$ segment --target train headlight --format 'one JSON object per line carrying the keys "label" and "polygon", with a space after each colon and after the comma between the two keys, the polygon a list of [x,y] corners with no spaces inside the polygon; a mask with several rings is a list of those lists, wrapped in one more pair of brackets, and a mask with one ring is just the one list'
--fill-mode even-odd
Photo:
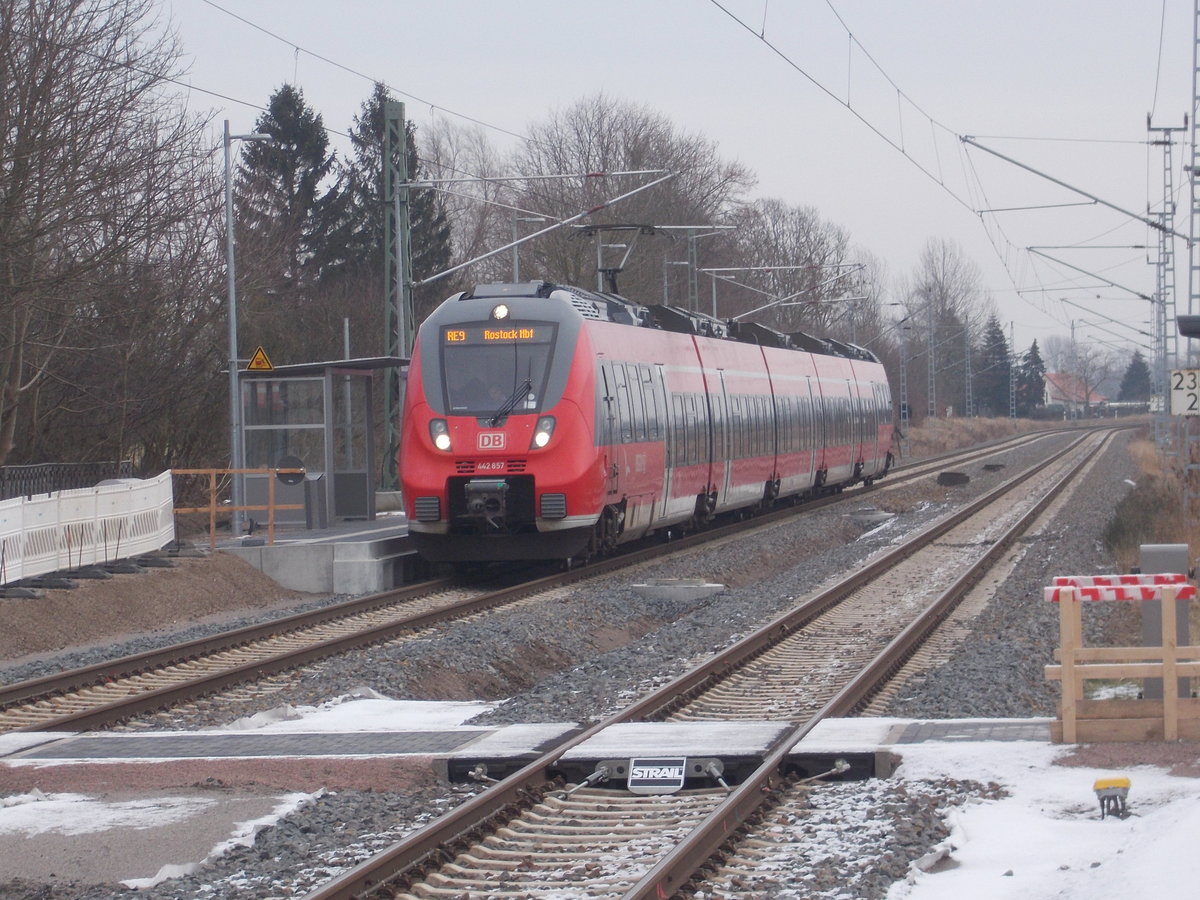
{"label": "train headlight", "polygon": [[544,448],[549,442],[553,434],[555,424],[555,420],[553,416],[543,416],[538,418],[535,428],[531,443],[531,449],[537,449]]}
{"label": "train headlight", "polygon": [[451,441],[446,420],[442,419],[432,419],[429,424],[429,428],[432,441],[436,448],[443,451],[448,451],[451,447]]}

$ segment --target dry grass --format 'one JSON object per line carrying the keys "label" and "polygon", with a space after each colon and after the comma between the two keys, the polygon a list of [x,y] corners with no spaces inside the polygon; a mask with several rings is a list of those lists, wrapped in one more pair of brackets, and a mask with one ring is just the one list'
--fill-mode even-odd
{"label": "dry grass", "polygon": [[995,418],[949,418],[928,420],[919,426],[910,427],[903,442],[903,455],[907,458],[922,458],[991,441],[1018,434],[1045,429],[1050,423],[1021,419]]}
{"label": "dry grass", "polygon": [[1136,479],[1136,484],[1119,503],[1115,514],[1105,531],[1105,544],[1124,572],[1139,564],[1140,547],[1144,544],[1186,544],[1194,547],[1200,539],[1200,524],[1193,517],[1187,521],[1183,500],[1185,479],[1178,455],[1168,456],[1161,453],[1152,440],[1143,434],[1129,443],[1129,453],[1141,473]]}

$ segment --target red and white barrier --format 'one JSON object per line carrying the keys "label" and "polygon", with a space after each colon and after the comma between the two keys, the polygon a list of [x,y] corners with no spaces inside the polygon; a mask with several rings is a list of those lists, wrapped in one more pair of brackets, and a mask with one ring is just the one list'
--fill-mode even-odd
{"label": "red and white barrier", "polygon": [[38,575],[137,556],[160,549],[175,539],[172,476],[169,470],[152,479],[120,479],[92,488],[71,490],[0,502],[0,584],[7,584]]}
{"label": "red and white barrier", "polygon": [[1148,601],[1161,600],[1165,589],[1172,589],[1177,600],[1188,600],[1197,597],[1197,588],[1187,582],[1187,575],[1179,573],[1159,574],[1083,576],[1058,576],[1053,579],[1054,586],[1044,588],[1044,598],[1050,602],[1058,602],[1069,594],[1080,600],[1090,602],[1111,601]]}

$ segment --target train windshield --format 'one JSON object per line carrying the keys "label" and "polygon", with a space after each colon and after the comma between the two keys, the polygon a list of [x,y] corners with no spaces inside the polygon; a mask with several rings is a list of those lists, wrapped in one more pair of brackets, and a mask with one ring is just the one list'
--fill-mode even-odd
{"label": "train windshield", "polygon": [[442,330],[442,371],[448,414],[455,415],[493,416],[504,410],[517,414],[538,412],[542,407],[557,327],[551,323],[523,323],[515,326],[453,326]]}

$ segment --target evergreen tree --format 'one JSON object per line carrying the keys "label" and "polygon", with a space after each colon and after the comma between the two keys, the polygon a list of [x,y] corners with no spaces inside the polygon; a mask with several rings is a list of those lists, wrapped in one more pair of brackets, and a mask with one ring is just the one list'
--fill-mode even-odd
{"label": "evergreen tree", "polygon": [[1033,416],[1035,412],[1043,403],[1046,368],[1039,351],[1036,339],[1028,350],[1023,356],[1018,371],[1016,404],[1018,417],[1028,418]]}
{"label": "evergreen tree", "polygon": [[993,314],[986,322],[975,375],[975,402],[980,415],[991,416],[1007,416],[1009,411],[1010,375],[1012,363],[1009,348],[1000,324]]}
{"label": "evergreen tree", "polygon": [[[347,274],[372,298],[383,297],[384,237],[383,156],[384,151],[385,105],[392,98],[385,85],[377,82],[355,118],[350,134],[354,155],[345,172],[348,200],[345,219],[338,234],[346,245]],[[414,281],[419,281],[449,267],[451,263],[450,226],[437,192],[429,189],[414,189],[409,191],[409,209],[411,233],[412,270]],[[445,284],[435,284],[426,289],[416,289],[414,299],[417,322],[449,291]],[[419,180],[421,168],[416,145],[414,123],[408,121],[405,134],[408,180]],[[381,317],[383,308],[377,303],[375,310]]]}
{"label": "evergreen tree", "polygon": [[1151,399],[1152,389],[1151,373],[1145,359],[1139,351],[1135,351],[1128,367],[1124,375],[1119,389],[1118,400],[1122,402],[1147,402]]}
{"label": "evergreen tree", "polygon": [[271,347],[276,358],[304,361],[328,356],[324,317],[313,306],[313,289],[325,271],[339,266],[339,249],[328,238],[334,233],[345,203],[340,182],[335,177],[335,154],[331,151],[321,116],[307,105],[299,88],[284,84],[270,99],[267,111],[256,120],[255,132],[269,136],[269,141],[247,141],[242,148],[236,187],[239,286],[244,300],[240,313],[248,347],[256,343]]}

